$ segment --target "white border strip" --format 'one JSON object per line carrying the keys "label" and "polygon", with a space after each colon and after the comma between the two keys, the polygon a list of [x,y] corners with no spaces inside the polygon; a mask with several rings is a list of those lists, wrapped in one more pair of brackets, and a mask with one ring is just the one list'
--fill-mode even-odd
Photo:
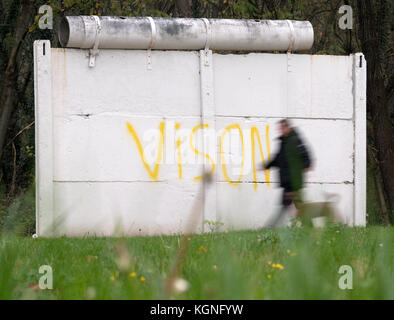
{"label": "white border strip", "polygon": [[52,94],[51,45],[49,40],[38,40],[34,42],[34,81],[35,103],[35,140],[36,162],[36,234],[39,236],[51,236],[53,229],[53,212],[54,208],[53,193],[53,127],[52,104]]}
{"label": "white border strip", "polygon": [[[215,108],[214,99],[213,65],[213,58],[212,51],[208,49],[200,50],[200,79],[201,113],[202,124],[208,124],[210,129],[216,130]],[[216,185],[218,167],[216,167],[211,183],[204,183],[204,202],[203,219],[202,223],[204,232],[208,232],[204,223],[204,220],[217,221],[217,212],[216,208],[217,204],[216,193],[217,183]],[[204,156],[204,172],[211,170],[211,164]],[[208,153],[207,147],[205,143],[205,139],[203,139],[203,152]]]}
{"label": "white border strip", "polygon": [[353,226],[366,226],[366,61],[362,53],[357,53],[353,55],[353,78],[354,120],[354,205]]}

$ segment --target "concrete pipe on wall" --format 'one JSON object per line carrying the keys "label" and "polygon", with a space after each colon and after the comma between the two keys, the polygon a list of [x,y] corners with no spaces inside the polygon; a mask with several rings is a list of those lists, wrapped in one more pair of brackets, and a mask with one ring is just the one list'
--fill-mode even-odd
{"label": "concrete pipe on wall", "polygon": [[292,51],[307,50],[312,47],[314,38],[313,27],[309,21],[280,20],[213,19],[185,18],[170,18],[90,16],[66,16],[60,24],[59,37],[60,42],[63,47],[87,49],[95,47],[105,49],[148,49],[173,50],[198,50],[206,48],[217,50],[278,51]]}

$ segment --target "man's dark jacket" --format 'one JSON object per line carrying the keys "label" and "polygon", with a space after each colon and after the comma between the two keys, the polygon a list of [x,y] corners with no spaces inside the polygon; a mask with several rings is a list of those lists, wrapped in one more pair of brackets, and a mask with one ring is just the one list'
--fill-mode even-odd
{"label": "man's dark jacket", "polygon": [[307,149],[300,137],[297,133],[294,128],[293,128],[288,135],[279,137],[281,142],[279,151],[275,156],[265,167],[266,170],[272,167],[279,167],[280,182],[280,186],[289,191],[295,191],[301,189],[303,185],[303,170],[311,166],[311,160]]}

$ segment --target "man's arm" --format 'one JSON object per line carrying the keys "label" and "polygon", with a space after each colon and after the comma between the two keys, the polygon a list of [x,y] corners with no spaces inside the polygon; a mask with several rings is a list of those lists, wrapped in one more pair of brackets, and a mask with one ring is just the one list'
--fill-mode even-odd
{"label": "man's arm", "polygon": [[277,161],[278,163],[278,154],[276,154],[274,158],[270,161],[269,161],[267,165],[264,165],[264,162],[263,164],[263,168],[266,170],[270,169],[272,167],[276,167],[278,166]]}

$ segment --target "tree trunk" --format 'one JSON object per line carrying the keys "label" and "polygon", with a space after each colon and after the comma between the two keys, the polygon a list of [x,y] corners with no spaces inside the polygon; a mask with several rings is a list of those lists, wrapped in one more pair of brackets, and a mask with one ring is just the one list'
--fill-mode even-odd
{"label": "tree trunk", "polygon": [[10,120],[15,105],[15,101],[18,75],[17,72],[18,59],[20,59],[20,55],[18,55],[23,40],[28,31],[29,27],[33,22],[34,12],[34,1],[30,0],[23,0],[21,7],[20,14],[17,21],[14,37],[14,44],[11,50],[7,66],[4,75],[2,88],[0,98],[1,103],[0,106],[0,160],[2,156]]}
{"label": "tree trunk", "polygon": [[392,210],[394,206],[394,143],[392,138],[393,130],[389,115],[388,104],[385,87],[383,65],[383,49],[388,40],[381,33],[381,29],[386,27],[381,25],[384,23],[386,17],[382,17],[381,13],[386,11],[385,1],[357,0],[360,31],[360,37],[362,49],[367,61],[367,106],[372,119],[375,146],[378,151],[378,159],[385,192],[387,197],[391,221],[393,222],[393,217]]}
{"label": "tree trunk", "polygon": [[176,0],[176,6],[179,13],[181,17],[188,17],[188,18],[192,17],[192,9],[189,0]]}

